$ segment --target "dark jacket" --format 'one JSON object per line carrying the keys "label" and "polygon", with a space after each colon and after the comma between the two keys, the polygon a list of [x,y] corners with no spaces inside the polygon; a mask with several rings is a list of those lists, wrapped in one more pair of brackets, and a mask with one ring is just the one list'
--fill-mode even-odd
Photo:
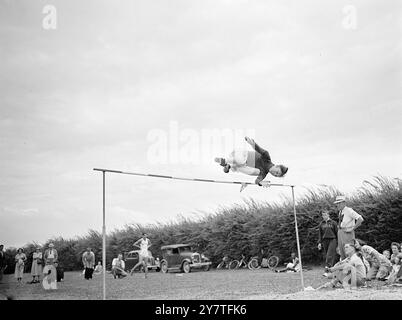
{"label": "dark jacket", "polygon": [[251,145],[255,150],[256,151],[254,155],[254,166],[260,170],[260,173],[257,178],[255,182],[256,184],[260,184],[261,181],[263,181],[269,172],[269,171],[274,165],[271,160],[271,158],[268,151],[262,148],[256,143],[255,142]]}
{"label": "dark jacket", "polygon": [[328,221],[324,221],[324,220],[320,223],[318,233],[319,231],[318,242],[318,243],[322,243],[323,239],[336,239],[337,237],[337,233],[338,229],[337,224],[334,220],[330,219]]}
{"label": "dark jacket", "polygon": [[0,254],[0,269],[2,269],[5,265],[6,258],[5,255],[4,251],[1,251]]}

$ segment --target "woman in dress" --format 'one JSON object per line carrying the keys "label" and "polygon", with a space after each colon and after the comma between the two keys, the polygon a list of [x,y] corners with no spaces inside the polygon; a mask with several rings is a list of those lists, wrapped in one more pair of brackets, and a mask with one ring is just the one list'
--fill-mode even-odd
{"label": "woman in dress", "polygon": [[21,283],[22,281],[24,270],[25,263],[26,259],[27,259],[25,254],[23,253],[23,249],[21,248],[19,248],[15,257],[16,264],[15,267],[15,278],[17,279],[18,283]]}
{"label": "woman in dress", "polygon": [[31,274],[33,278],[34,279],[30,282],[33,283],[40,283],[40,276],[42,272],[42,252],[40,251],[40,247],[37,247],[35,252],[33,254],[33,260],[31,270]]}

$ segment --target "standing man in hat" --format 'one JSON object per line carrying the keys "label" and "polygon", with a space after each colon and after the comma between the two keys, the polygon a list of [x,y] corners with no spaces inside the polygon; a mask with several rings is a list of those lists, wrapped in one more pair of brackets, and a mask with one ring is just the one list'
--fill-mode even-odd
{"label": "standing man in hat", "polygon": [[57,275],[56,264],[58,261],[58,254],[56,249],[54,249],[54,245],[53,243],[49,243],[48,248],[45,252],[43,256],[45,262],[45,266],[43,269],[44,277],[42,281],[42,285],[46,290],[51,289],[57,289]]}
{"label": "standing man in hat", "polygon": [[349,243],[353,243],[355,238],[355,230],[360,226],[363,221],[362,216],[356,212],[351,208],[346,206],[346,200],[345,196],[337,196],[334,204],[336,204],[339,212],[338,233],[338,250],[342,260],[346,258],[346,254],[344,250],[345,244]]}

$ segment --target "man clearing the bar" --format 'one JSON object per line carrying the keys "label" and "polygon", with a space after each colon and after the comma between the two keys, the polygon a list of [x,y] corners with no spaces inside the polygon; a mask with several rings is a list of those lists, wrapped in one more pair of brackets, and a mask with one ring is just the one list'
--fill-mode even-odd
{"label": "man clearing the bar", "polygon": [[227,173],[231,170],[234,172],[241,172],[248,175],[257,176],[255,183],[262,186],[261,182],[264,180],[268,173],[269,173],[276,177],[283,177],[287,173],[288,169],[285,165],[276,165],[272,163],[271,158],[267,150],[262,148],[252,139],[245,136],[245,140],[253,147],[254,151],[234,151],[226,158],[215,158],[215,162],[219,163],[223,167],[223,171]]}

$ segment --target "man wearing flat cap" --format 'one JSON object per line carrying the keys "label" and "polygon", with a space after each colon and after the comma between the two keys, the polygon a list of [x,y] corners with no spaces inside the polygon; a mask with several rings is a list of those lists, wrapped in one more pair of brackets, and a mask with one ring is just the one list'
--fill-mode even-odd
{"label": "man wearing flat cap", "polygon": [[334,204],[336,204],[339,211],[338,234],[338,250],[342,260],[346,258],[346,255],[344,249],[344,245],[347,243],[353,243],[355,236],[355,230],[360,226],[363,221],[362,216],[356,212],[351,208],[346,206],[346,200],[345,196],[337,196]]}

